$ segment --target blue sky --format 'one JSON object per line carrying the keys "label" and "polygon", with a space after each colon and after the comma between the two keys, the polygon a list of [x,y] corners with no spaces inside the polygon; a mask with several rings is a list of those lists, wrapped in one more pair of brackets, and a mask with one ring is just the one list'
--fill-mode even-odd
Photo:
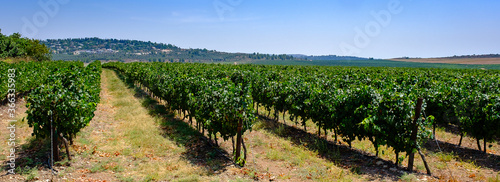
{"label": "blue sky", "polygon": [[416,57],[433,57],[472,54],[500,53],[500,1],[486,0],[471,1],[461,0],[380,0],[376,1],[362,0],[289,0],[285,1],[267,0],[155,0],[148,1],[116,0],[16,0],[2,2],[0,14],[0,27],[4,35],[19,32],[28,37],[40,39],[94,37],[141,40],[173,44],[185,48],[202,48],[230,52],[323,55],[330,54],[382,58],[389,58],[405,56]]}

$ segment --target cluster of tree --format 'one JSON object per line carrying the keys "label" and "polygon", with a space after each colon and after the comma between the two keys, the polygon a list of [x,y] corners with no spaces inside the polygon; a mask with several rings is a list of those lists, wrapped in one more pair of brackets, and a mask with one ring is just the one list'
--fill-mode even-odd
{"label": "cluster of tree", "polygon": [[58,60],[80,60],[86,62],[90,62],[94,60],[100,60],[104,61],[111,60],[126,61],[131,60],[149,62],[228,62],[246,60],[302,60],[292,56],[283,54],[279,55],[275,55],[255,53],[251,54],[241,53],[233,53],[219,52],[214,50],[200,49],[183,49],[170,44],[157,43],[133,40],[102,39],[96,38],[85,38],[81,39],[67,39],[47,40],[43,42],[50,47],[53,54],[53,59]]}
{"label": "cluster of tree", "polygon": [[21,37],[21,34],[17,33],[12,33],[14,34],[8,36],[2,34],[0,29],[0,59],[9,58],[9,57],[14,58],[21,57],[30,58],[39,61],[45,61],[50,59],[49,49],[43,44],[41,44],[39,40],[24,38]]}

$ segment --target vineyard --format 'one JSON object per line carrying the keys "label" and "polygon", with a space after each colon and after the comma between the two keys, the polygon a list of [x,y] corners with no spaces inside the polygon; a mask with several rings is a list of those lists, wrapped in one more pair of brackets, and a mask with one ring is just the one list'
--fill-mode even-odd
{"label": "vineyard", "polygon": [[[289,121],[303,126],[306,132],[306,120],[312,120],[318,128],[318,137],[323,132],[325,136],[333,132],[336,142],[339,136],[351,146],[351,141],[366,139],[370,140],[378,154],[378,148],[383,145],[393,148],[396,155],[395,164],[399,163],[399,153],[403,152],[408,155],[420,150],[422,144],[432,137],[431,126],[452,124],[459,127],[460,135],[469,135],[477,140],[478,149],[481,150],[480,140],[483,140],[483,148],[486,153],[487,142],[492,142],[500,136],[500,75],[498,71],[463,70],[368,68],[276,66],[189,64],[140,63],[107,63],[103,67],[116,69],[124,73],[128,78],[148,89],[152,95],[166,101],[171,110],[175,110],[188,116],[190,123],[196,118],[196,128],[202,132],[207,131],[209,136],[217,142],[218,135],[225,140],[231,139],[234,145],[234,136],[237,136],[236,145],[233,149],[237,162],[244,164],[246,149],[241,159],[239,149],[242,135],[247,130],[251,130],[256,110],[260,104],[277,120],[279,113],[289,113]],[[417,108],[419,98],[424,101]]]}
{"label": "vineyard", "polygon": [[26,99],[27,103],[27,122],[33,129],[33,135],[39,138],[51,138],[54,145],[54,160],[59,162],[59,141],[64,140],[67,150],[68,148],[67,138],[72,143],[75,135],[90,122],[94,115],[95,108],[99,102],[100,84],[101,64],[98,60],[85,67],[83,62],[52,61],[54,62],[25,62],[13,64],[6,64],[0,68],[3,73],[7,73],[7,70],[12,70],[13,76],[6,77],[2,76],[2,86],[7,86],[9,82],[14,87],[1,87],[0,92],[3,98],[8,98],[9,103],[14,103],[17,95],[17,97],[27,95]]}
{"label": "vineyard", "polygon": [[[247,138],[263,119],[276,123],[283,121],[286,126],[296,125],[294,131],[305,133],[313,131],[316,139],[333,141],[337,147],[345,143],[348,148],[355,148],[354,142],[365,140],[370,142],[376,158],[389,147],[394,152],[393,165],[402,166],[403,161],[409,156],[407,172],[413,170],[413,155],[417,153],[425,160],[423,152],[430,140],[435,138],[436,128],[452,129],[460,138],[456,144],[460,148],[463,138],[473,138],[478,151],[487,154],[493,145],[497,146],[500,136],[500,72],[493,70],[409,68],[291,66],[241,65],[166,63],[123,63],[115,62],[102,64],[98,60],[86,66],[81,62],[52,61],[48,62],[24,62],[12,64],[0,62],[0,72],[4,73],[0,79],[0,94],[3,105],[24,97],[26,102],[26,114],[23,120],[29,126],[33,136],[38,139],[51,139],[54,162],[79,156],[83,147],[73,143],[75,139],[85,136],[81,134],[93,121],[103,96],[101,74],[112,70],[162,105],[161,109],[176,113],[180,120],[199,135],[193,135],[199,138],[206,136],[217,150],[230,141],[230,151],[222,156],[233,158],[231,162],[240,167],[248,165],[252,151]],[[99,150],[95,147],[86,155],[99,155]],[[107,126],[99,126],[101,133],[113,132],[104,130],[114,122]],[[9,70],[15,70],[15,77],[8,76]],[[150,145],[157,145],[153,143],[140,144],[139,148]],[[111,155],[120,156],[124,149]],[[427,173],[431,175],[431,170],[426,162]],[[58,151],[66,148],[66,156]],[[15,91],[8,83],[15,83]],[[325,150],[338,150],[327,146]],[[71,147],[77,154],[70,154]],[[310,174],[301,179],[310,179]],[[134,119],[133,124],[142,122]],[[213,152],[203,151],[212,156]]]}

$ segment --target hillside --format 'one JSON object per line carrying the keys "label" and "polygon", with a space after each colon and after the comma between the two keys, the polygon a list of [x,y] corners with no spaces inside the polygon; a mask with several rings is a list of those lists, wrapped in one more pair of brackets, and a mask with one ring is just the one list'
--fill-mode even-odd
{"label": "hillside", "polygon": [[127,62],[132,61],[161,62],[229,62],[249,60],[295,60],[300,59],[285,55],[275,55],[255,53],[251,54],[241,53],[230,53],[204,49],[184,49],[171,44],[158,43],[149,41],[126,40],[91,38],[79,38],[77,39],[50,39],[42,42],[50,48],[53,55],[52,59],[57,60],[80,60],[85,62],[89,62],[93,60],[109,61],[110,60]]}

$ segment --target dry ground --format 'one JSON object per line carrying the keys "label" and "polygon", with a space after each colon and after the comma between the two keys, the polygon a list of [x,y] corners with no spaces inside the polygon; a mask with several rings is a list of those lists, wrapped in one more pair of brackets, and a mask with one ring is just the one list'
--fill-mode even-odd
{"label": "dry ground", "polygon": [[[313,123],[308,122],[306,131],[281,118],[278,122],[266,117],[263,108],[258,108],[261,112],[252,132],[245,133],[244,137],[248,152],[247,165],[241,168],[233,164],[231,141],[220,142],[218,147],[183,119],[183,115],[170,112],[159,100],[152,98],[143,90],[133,85],[124,83],[115,72],[105,69],[102,75],[101,101],[90,124],[79,134],[70,150],[73,160],[59,162],[55,169],[59,172],[52,174],[47,164],[48,142],[31,138],[31,130],[22,119],[26,109],[22,100],[18,102],[18,123],[19,129],[17,135],[19,141],[18,168],[16,175],[5,175],[6,146],[5,142],[0,142],[0,160],[1,165],[0,181],[35,181],[39,180],[68,181],[292,181],[499,181],[500,162],[500,144],[492,143],[487,155],[476,151],[475,141],[466,137],[461,148],[456,146],[459,136],[440,127],[437,131],[437,142],[431,141],[426,145],[424,150],[433,172],[433,176],[427,176],[420,157],[416,157],[416,173],[407,174],[402,166],[396,167],[393,163],[395,156],[391,149],[382,148],[378,158],[374,156],[374,150],[369,141],[355,141],[350,149],[344,142],[336,143],[331,135],[318,137],[316,128]],[[5,117],[0,115],[0,139],[7,139]],[[0,111],[5,112],[5,106],[1,106]],[[401,165],[406,166],[406,159]]]}
{"label": "dry ground", "polygon": [[391,59],[389,60],[398,61],[412,62],[431,63],[440,63],[459,64],[500,64],[500,58],[424,58],[420,59]]}

